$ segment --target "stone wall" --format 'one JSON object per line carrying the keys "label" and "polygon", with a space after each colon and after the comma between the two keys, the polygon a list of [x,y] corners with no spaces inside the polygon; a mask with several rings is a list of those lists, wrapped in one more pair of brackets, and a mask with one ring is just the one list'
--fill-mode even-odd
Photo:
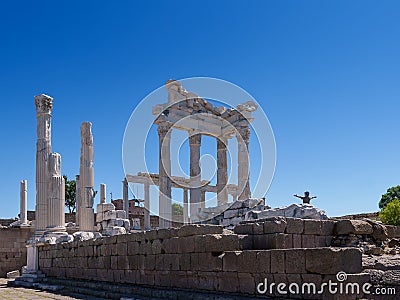
{"label": "stone wall", "polygon": [[0,277],[5,277],[7,272],[15,270],[20,270],[26,263],[26,243],[32,234],[33,233],[30,228],[0,228]]}
{"label": "stone wall", "polygon": [[234,229],[234,232],[238,234],[245,234],[252,237],[253,244],[252,248],[257,250],[266,249],[279,249],[302,248],[306,248],[327,247],[331,245],[332,239],[334,234],[336,221],[326,220],[312,220],[293,218],[276,217],[256,222],[249,222],[237,225]]}
{"label": "stone wall", "polygon": [[[368,282],[369,276],[361,273],[361,251],[355,248],[320,248],[274,249],[254,250],[256,236],[270,235],[271,226],[283,226],[276,224],[251,224],[251,229],[248,234],[238,234],[225,230],[221,226],[203,225],[187,225],[177,229],[162,229],[79,242],[43,246],[39,247],[39,267],[47,276],[80,279],[158,287],[210,292],[235,293],[243,295],[257,295],[256,286],[267,278],[268,282],[294,282],[299,284],[311,282],[317,284],[334,278],[339,270],[348,273],[357,282]],[[302,233],[307,232],[309,236],[315,236],[307,224]],[[297,233],[287,233],[287,223],[285,219],[285,230],[279,233],[289,236]],[[303,294],[302,298],[311,299],[312,295]],[[244,228],[250,228],[246,223],[241,229],[245,232]],[[261,226],[263,234],[258,234]]]}

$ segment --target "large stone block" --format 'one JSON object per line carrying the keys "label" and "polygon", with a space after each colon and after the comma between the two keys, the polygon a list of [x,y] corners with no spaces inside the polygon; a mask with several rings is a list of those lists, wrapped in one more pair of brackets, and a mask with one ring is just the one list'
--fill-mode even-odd
{"label": "large stone block", "polygon": [[217,274],[218,278],[218,291],[223,292],[227,292],[234,293],[238,291],[239,289],[239,284],[238,273],[234,272],[221,272]]}
{"label": "large stone block", "polygon": [[178,229],[176,234],[180,237],[190,236],[195,235],[216,234],[222,234],[223,230],[224,229],[220,226],[216,225],[191,224],[189,225],[185,225]]}
{"label": "large stone block", "polygon": [[285,251],[279,250],[270,250],[271,260],[271,273],[285,273]]}
{"label": "large stone block", "polygon": [[372,225],[365,221],[359,220],[342,220],[337,222],[335,228],[335,234],[340,235],[357,234],[355,235],[371,234],[373,233],[373,229]]}
{"label": "large stone block", "polygon": [[316,248],[314,249],[306,249],[306,268],[307,272],[321,274],[330,274],[334,275],[341,271],[348,273],[357,273],[361,272],[362,268],[362,255],[360,250],[356,248]]}
{"label": "large stone block", "polygon": [[227,251],[229,252],[225,252],[222,256],[223,262],[223,271],[228,272],[237,272],[239,268],[239,257],[241,256],[242,252],[240,251]]}
{"label": "large stone block", "polygon": [[305,249],[289,249],[285,250],[285,273],[292,274],[299,274],[306,273],[306,256]]}
{"label": "large stone block", "polygon": [[205,235],[205,251],[208,252],[217,252],[232,251],[239,250],[239,240],[237,235],[233,234],[213,234],[209,235]]}
{"label": "large stone block", "polygon": [[321,234],[322,226],[322,222],[319,220],[304,220],[304,234],[309,235],[319,235]]}
{"label": "large stone block", "polygon": [[239,224],[235,226],[234,231],[235,234],[253,234],[253,224],[251,223],[247,223],[243,224]]}
{"label": "large stone block", "polygon": [[97,215],[104,213],[102,212],[110,211],[114,211],[115,209],[115,208],[114,204],[110,203],[106,203],[102,204],[98,204],[97,207]]}
{"label": "large stone block", "polygon": [[238,290],[241,294],[248,294],[252,295],[255,294],[255,282],[254,278],[251,274],[245,273],[238,273],[238,281],[239,285]]}
{"label": "large stone block", "polygon": [[302,240],[302,248],[314,248],[316,247],[315,240],[315,235],[303,235],[301,236]]}
{"label": "large stone block", "polygon": [[274,218],[270,218],[265,220],[264,223],[264,233],[268,234],[269,233],[284,233],[286,228],[286,222],[285,218],[280,217],[276,217]]}
{"label": "large stone block", "polygon": [[286,218],[287,225],[286,226],[286,233],[291,234],[302,234],[304,230],[304,221],[303,219],[295,218]]}

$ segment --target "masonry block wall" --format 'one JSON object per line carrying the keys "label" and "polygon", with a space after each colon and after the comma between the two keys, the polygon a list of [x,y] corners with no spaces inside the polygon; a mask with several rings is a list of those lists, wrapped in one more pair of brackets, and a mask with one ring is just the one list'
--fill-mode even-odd
{"label": "masonry block wall", "polygon": [[26,243],[32,234],[31,228],[0,228],[0,277],[5,277],[7,272],[17,270],[21,270],[24,265],[26,265]]}
{"label": "masonry block wall", "polygon": [[[362,269],[361,260],[361,252],[355,248],[311,248],[275,249],[253,250],[253,234],[237,234],[224,230],[221,226],[203,225],[187,225],[177,229],[162,229],[79,242],[43,246],[39,247],[39,267],[46,275],[55,277],[92,280],[155,287],[174,288],[186,290],[227,293],[258,296],[257,285],[266,279],[270,282],[322,283],[334,278],[338,271],[342,271],[351,274],[352,278],[358,282],[368,282],[369,275],[360,273]],[[313,295],[302,294],[303,299],[312,299]],[[277,295],[275,290],[264,295]]]}

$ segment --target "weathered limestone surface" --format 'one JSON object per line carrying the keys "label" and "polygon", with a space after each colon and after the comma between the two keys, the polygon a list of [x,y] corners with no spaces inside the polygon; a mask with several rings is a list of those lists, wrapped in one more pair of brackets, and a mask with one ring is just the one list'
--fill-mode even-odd
{"label": "weathered limestone surface", "polygon": [[65,205],[65,184],[64,179],[61,173],[61,158],[60,154],[56,153],[50,153],[48,161],[48,175],[47,200],[47,215],[48,217],[46,231],[47,232],[61,233],[66,231],[65,224],[65,215],[64,211]]}
{"label": "weathered limestone surface", "polygon": [[80,231],[94,231],[94,213],[93,209],[94,195],[94,173],[93,162],[94,158],[93,141],[93,137],[91,129],[93,125],[89,122],[84,122],[81,126],[81,145],[80,168],[79,182],[80,184],[80,192],[79,207],[77,207],[79,220],[78,221]]}
{"label": "weathered limestone surface", "polygon": [[270,208],[258,211],[256,210],[246,213],[246,220],[260,219],[279,216],[296,218],[309,219],[323,220],[328,219],[326,212],[310,204],[293,204],[286,207],[274,208]]}
{"label": "weathered limestone surface", "polygon": [[97,205],[97,211],[96,218],[97,228],[100,233],[105,236],[112,236],[122,234],[129,232],[130,224],[128,219],[127,219],[125,210],[115,210],[114,204],[110,203],[101,203]]}
{"label": "weathered limestone surface", "polygon": [[49,96],[42,94],[34,97],[36,109],[37,127],[36,161],[36,219],[35,226],[37,235],[43,234],[48,225],[47,220],[47,196],[48,168],[47,166],[49,154],[51,153],[51,115],[53,100],[54,99]]}
{"label": "weathered limestone surface", "polygon": [[22,180],[20,183],[20,226],[26,226],[28,225],[27,214],[27,180]]}
{"label": "weathered limestone surface", "polygon": [[[320,283],[329,279],[334,280],[338,270],[348,273],[350,278],[362,283],[369,282],[371,276],[361,273],[361,252],[357,249],[344,249],[326,248],[304,249],[255,250],[250,249],[244,235],[233,234],[217,225],[187,225],[180,228],[162,229],[130,234],[99,238],[82,242],[74,242],[66,245],[44,246],[39,248],[39,264],[45,275],[75,279],[88,279],[116,283],[172,289],[188,289],[195,291],[224,293],[224,297],[229,297],[232,293],[257,296],[256,286],[266,278],[272,282],[305,282]],[[313,299],[316,295],[303,295],[302,299]],[[356,297],[363,297],[362,293]]]}
{"label": "weathered limestone surface", "polygon": [[171,226],[172,215],[172,211],[171,188],[171,172],[170,149],[170,139],[171,135],[170,130],[172,125],[166,122],[158,125],[159,145],[159,181],[159,228],[167,228]]}

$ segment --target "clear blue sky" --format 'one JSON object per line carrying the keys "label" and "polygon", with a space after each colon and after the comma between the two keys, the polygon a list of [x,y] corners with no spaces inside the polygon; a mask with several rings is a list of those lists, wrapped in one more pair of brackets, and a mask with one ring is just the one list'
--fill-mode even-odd
{"label": "clear blue sky", "polygon": [[79,154],[80,148],[79,127],[82,121],[92,121],[95,144],[95,184],[107,183],[108,192],[113,192],[114,198],[121,197],[123,173],[121,152],[124,129],[134,106],[149,93],[169,79],[203,76],[220,78],[240,85],[257,99],[267,114],[275,134],[277,149],[276,173],[267,197],[268,204],[275,207],[296,202],[292,195],[309,190],[318,196],[314,203],[332,216],[351,213],[376,211],[378,201],[388,187],[400,184],[399,122],[400,98],[400,3],[396,1],[273,1],[100,1],[0,1],[0,93],[2,100],[0,167],[0,217],[15,217],[19,211],[19,181],[27,178],[29,191],[28,207],[33,210],[35,201],[35,137],[36,123],[33,96],[44,92],[54,97],[52,150],[61,153],[64,173],[71,177],[79,172]]}

